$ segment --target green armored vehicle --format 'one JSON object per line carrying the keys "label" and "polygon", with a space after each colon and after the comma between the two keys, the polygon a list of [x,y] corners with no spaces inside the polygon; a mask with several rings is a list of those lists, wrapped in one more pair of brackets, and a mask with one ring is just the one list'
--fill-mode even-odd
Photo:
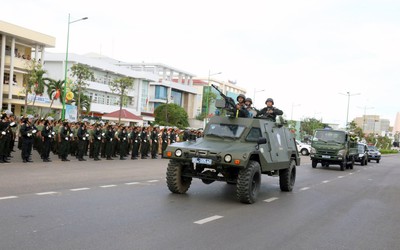
{"label": "green armored vehicle", "polygon": [[264,119],[252,118],[236,118],[221,116],[216,116],[211,118],[205,129],[203,138],[192,137],[190,141],[174,143],[168,146],[162,157],[170,159],[167,170],[166,177],[168,187],[171,192],[180,194],[187,193],[193,178],[201,179],[207,185],[217,180],[236,185],[237,198],[242,202],[251,204],[256,201],[260,187],[261,175],[279,176],[280,190],[285,191],[292,191],[296,176],[296,166],[300,165],[300,160],[295,141],[289,130],[280,123]]}
{"label": "green armored vehicle", "polygon": [[347,131],[327,129],[322,129],[320,130],[316,130],[312,142],[310,155],[312,163],[312,167],[316,168],[317,164],[321,163],[322,166],[329,167],[329,165],[339,165],[342,172],[346,169],[353,169],[355,158],[357,154],[357,142],[352,140],[348,132]]}

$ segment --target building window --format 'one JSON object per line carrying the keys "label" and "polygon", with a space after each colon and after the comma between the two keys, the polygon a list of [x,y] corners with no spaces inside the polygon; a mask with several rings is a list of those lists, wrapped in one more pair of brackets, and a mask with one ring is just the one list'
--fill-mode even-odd
{"label": "building window", "polygon": [[156,86],[155,91],[155,98],[157,99],[161,99],[166,100],[167,98],[167,88],[164,86]]}

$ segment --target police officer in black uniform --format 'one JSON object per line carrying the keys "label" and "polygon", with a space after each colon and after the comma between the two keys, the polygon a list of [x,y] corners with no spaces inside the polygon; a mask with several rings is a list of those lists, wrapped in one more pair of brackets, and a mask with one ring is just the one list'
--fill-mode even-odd
{"label": "police officer in black uniform", "polygon": [[105,151],[106,159],[109,160],[113,160],[112,155],[112,151],[113,141],[115,134],[113,130],[112,125],[108,125],[107,130],[105,133]]}
{"label": "police officer in black uniform", "polygon": [[6,157],[6,152],[5,150],[7,142],[7,129],[9,125],[8,121],[7,120],[7,116],[5,113],[1,115],[0,124],[0,163],[9,163],[9,162]]}
{"label": "police officer in black uniform", "polygon": [[33,118],[35,118],[31,115],[28,115],[26,120],[25,118],[24,121],[20,129],[20,133],[22,138],[22,147],[21,156],[24,163],[29,162],[33,162],[30,158],[31,153],[32,151],[33,143],[33,139],[37,131],[36,127],[33,124]]}
{"label": "police officer in black uniform", "polygon": [[51,149],[51,147],[55,134],[48,118],[44,123],[44,124],[43,128],[41,132],[42,141],[43,145],[41,153],[41,157],[43,160],[43,162],[51,162],[50,158],[49,157]]}
{"label": "police officer in black uniform", "polygon": [[60,157],[62,161],[69,161],[71,160],[67,159],[69,153],[70,147],[70,142],[73,138],[74,135],[73,134],[67,121],[64,121],[63,124],[64,125],[60,128],[59,137],[60,146],[59,151]]}
{"label": "police officer in black uniform", "polygon": [[268,98],[265,103],[268,106],[264,108],[257,112],[257,117],[268,119],[275,122],[276,120],[276,116],[279,115],[283,115],[283,111],[273,106],[274,104],[274,102],[272,98]]}
{"label": "police officer in black uniform", "polygon": [[162,143],[162,150],[161,154],[163,154],[163,153],[166,149],[168,145],[168,138],[169,140],[168,132],[166,127],[164,127],[162,131],[161,137]]}
{"label": "police officer in black uniform", "polygon": [[127,155],[128,141],[128,135],[126,129],[127,128],[123,126],[119,132],[118,134],[119,146],[119,150],[120,160],[125,160]]}
{"label": "police officer in black uniform", "polygon": [[79,161],[87,161],[83,157],[85,153],[86,145],[86,143],[89,139],[89,134],[86,128],[86,124],[83,122],[81,122],[77,132],[78,144],[78,149],[77,156]]}
{"label": "police officer in black uniform", "polygon": [[154,126],[153,130],[152,130],[150,138],[151,140],[151,155],[152,159],[157,159],[158,149],[159,144],[158,143],[159,128],[158,126]]}
{"label": "police officer in black uniform", "polygon": [[103,133],[101,129],[101,125],[100,124],[96,124],[95,129],[93,136],[93,157],[95,161],[97,161],[101,160],[99,157],[100,149],[102,141],[102,133]]}
{"label": "police officer in black uniform", "polygon": [[132,147],[131,159],[135,160],[138,159],[139,154],[140,140],[139,136],[140,132],[139,131],[139,127],[134,127],[132,131],[130,136]]}

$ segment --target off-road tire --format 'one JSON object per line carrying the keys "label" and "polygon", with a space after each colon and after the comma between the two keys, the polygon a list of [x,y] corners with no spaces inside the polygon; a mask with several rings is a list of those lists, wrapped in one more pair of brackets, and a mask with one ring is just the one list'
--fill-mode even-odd
{"label": "off-road tire", "polygon": [[312,160],[312,168],[316,168],[316,167],[318,163],[316,160]]}
{"label": "off-road tire", "polygon": [[376,160],[376,163],[379,163],[380,160]]}
{"label": "off-road tire", "polygon": [[349,168],[351,169],[355,168],[354,167],[355,160],[354,157],[352,157],[351,162],[349,165]]}
{"label": "off-road tire", "polygon": [[168,164],[166,176],[166,179],[167,185],[169,189],[172,193],[183,194],[187,192],[190,187],[192,181],[192,177],[182,177],[183,165],[178,162],[171,160]]}
{"label": "off-road tire", "polygon": [[243,203],[252,204],[257,200],[258,194],[260,188],[261,180],[261,172],[259,163],[255,161],[249,161],[247,168],[241,169],[239,172],[236,187],[236,191],[238,200]]}
{"label": "off-road tire", "polygon": [[347,168],[347,162],[345,158],[339,165],[340,165],[340,170],[342,171],[346,170],[344,169]]}
{"label": "off-road tire", "polygon": [[365,161],[364,157],[361,161],[361,166],[364,166],[366,161]]}
{"label": "off-road tire", "polygon": [[281,191],[289,192],[292,191],[295,183],[296,175],[296,165],[294,160],[291,160],[289,167],[290,168],[279,170],[279,182]]}

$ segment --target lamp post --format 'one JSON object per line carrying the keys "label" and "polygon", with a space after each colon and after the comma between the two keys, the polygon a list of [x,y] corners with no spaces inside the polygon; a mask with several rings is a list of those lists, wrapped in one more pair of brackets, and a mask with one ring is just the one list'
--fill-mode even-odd
{"label": "lamp post", "polygon": [[63,102],[62,115],[61,117],[63,121],[65,119],[66,103],[66,99],[65,101],[66,95],[67,75],[68,64],[68,60],[69,38],[70,24],[73,23],[84,20],[87,20],[88,18],[89,17],[85,17],[75,20],[71,21],[70,18],[70,14],[68,14],[68,21],[67,36],[66,55],[65,65],[65,69],[63,93]]}
{"label": "lamp post", "polygon": [[350,98],[351,96],[360,95],[360,93],[352,94],[350,92],[346,92],[346,94],[340,93],[338,94],[345,95],[348,97],[347,110],[346,120],[346,124],[345,125],[347,130],[348,123],[349,109],[350,102]]}
{"label": "lamp post", "polygon": [[214,73],[212,75],[209,69],[208,80],[208,89],[206,99],[206,112],[205,112],[207,117],[208,117],[208,113],[209,99],[209,95],[211,90],[210,77],[216,75],[222,74],[222,72]]}
{"label": "lamp post", "polygon": [[266,90],[264,89],[260,90],[256,90],[256,88],[254,88],[253,101],[253,105],[254,103],[253,107],[256,103],[255,101],[256,95],[256,93],[260,92],[264,92]]}

